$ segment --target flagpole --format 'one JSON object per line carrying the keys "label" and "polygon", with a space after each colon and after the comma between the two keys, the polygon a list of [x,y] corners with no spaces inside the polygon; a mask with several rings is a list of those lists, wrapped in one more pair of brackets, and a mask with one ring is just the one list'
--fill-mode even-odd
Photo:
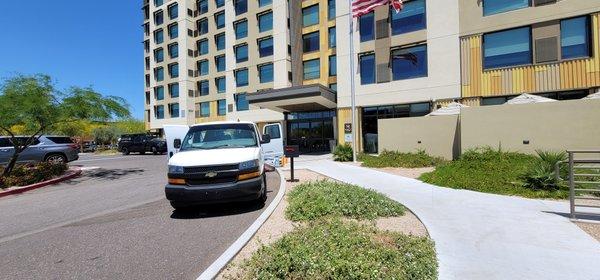
{"label": "flagpole", "polygon": [[352,0],[349,0],[349,14],[348,12],[350,33],[349,39],[350,55],[350,68],[351,100],[351,116],[352,120],[351,122],[352,144],[353,162],[357,162],[357,145],[356,129],[357,131],[356,122],[356,114],[355,91],[355,84],[354,61],[354,37],[353,39],[354,31],[354,23],[352,11]]}

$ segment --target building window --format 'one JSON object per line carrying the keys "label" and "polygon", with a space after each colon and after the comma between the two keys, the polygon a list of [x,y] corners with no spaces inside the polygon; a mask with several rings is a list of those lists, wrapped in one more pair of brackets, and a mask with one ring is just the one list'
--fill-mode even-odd
{"label": "building window", "polygon": [[144,47],[145,53],[148,53],[150,49],[150,44],[148,40],[145,40],[144,43]]}
{"label": "building window", "polygon": [[217,50],[221,50],[225,49],[225,33],[223,33],[215,35],[215,42]]}
{"label": "building window", "polygon": [[199,75],[203,76],[204,75],[208,75],[209,71],[209,64],[208,60],[200,60],[202,61],[198,61],[197,66],[198,67]]}
{"label": "building window", "polygon": [[197,46],[199,54],[200,55],[204,55],[208,53],[209,46],[208,45],[208,39],[203,39],[198,41]]}
{"label": "building window", "polygon": [[164,105],[157,105],[159,106],[155,106],[155,118],[158,119],[164,119]]}
{"label": "building window", "polygon": [[173,83],[168,85],[169,93],[170,97],[175,98],[179,97],[179,84],[177,83]]}
{"label": "building window", "polygon": [[272,4],[272,0],[258,0],[259,6],[260,7],[264,7],[264,6]]}
{"label": "building window", "polygon": [[219,29],[225,27],[225,14],[224,12],[220,12],[220,13],[215,14],[215,22],[217,29]]}
{"label": "building window", "polygon": [[173,43],[168,46],[168,50],[170,58],[177,58],[178,56],[178,45],[177,43]]}
{"label": "building window", "polygon": [[236,16],[247,12],[247,0],[234,0],[234,4],[235,12]]}
{"label": "building window", "polygon": [[164,100],[164,87],[162,86],[158,86],[154,88],[154,94],[155,100]]}
{"label": "building window", "polygon": [[178,37],[178,24],[177,23],[169,25],[168,30],[168,32],[170,39],[173,39]]}
{"label": "building window", "polygon": [[236,86],[239,87],[247,86],[248,84],[248,69],[243,68],[245,69],[236,70],[235,72]]}
{"label": "building window", "polygon": [[335,19],[336,15],[336,0],[328,0],[328,19],[331,20]]}
{"label": "building window", "polygon": [[161,6],[164,2],[164,0],[154,0],[154,4],[156,8],[157,7]]}
{"label": "building window", "polygon": [[240,93],[233,96],[235,97],[236,109],[238,111],[244,111],[249,110],[249,104],[246,98],[246,93]]}
{"label": "building window", "polygon": [[273,21],[272,12],[269,12],[258,15],[259,32],[263,32],[267,31],[272,30],[273,25]]}
{"label": "building window", "polygon": [[162,29],[161,29],[154,31],[154,39],[156,44],[160,44],[164,42],[164,33]]}
{"label": "building window", "polygon": [[223,116],[226,115],[226,100],[224,99],[220,99],[222,100],[217,100],[217,113],[219,116]]}
{"label": "building window", "polygon": [[158,82],[159,82],[164,80],[164,69],[163,67],[159,67],[154,69],[155,80]]}
{"label": "building window", "polygon": [[530,27],[525,27],[486,34],[483,35],[484,57],[484,69],[530,64],[532,61],[531,38],[531,31]]}
{"label": "building window", "polygon": [[235,23],[234,24],[235,33],[236,39],[241,39],[247,37],[248,33],[248,24],[247,20],[243,20]]}
{"label": "building window", "polygon": [[168,5],[168,10],[169,18],[172,19],[176,19],[178,16],[178,4],[176,3],[169,6]]}
{"label": "building window", "polygon": [[225,57],[226,56],[223,55],[215,57],[215,64],[218,72],[226,71],[225,70],[226,63],[225,61]]}
{"label": "building window", "polygon": [[303,35],[303,52],[306,53],[314,52],[319,50],[320,40],[319,31],[318,31],[306,34]]}
{"label": "building window", "polygon": [[564,20],[561,21],[561,45],[562,59],[568,59],[585,57],[589,57],[591,52],[590,41],[590,26],[589,17],[585,16]]}
{"label": "building window", "polygon": [[398,14],[393,7],[390,7],[390,12],[392,35],[402,34],[424,29],[426,28],[426,7],[425,0],[412,0],[414,1],[405,2],[404,7]]}
{"label": "building window", "polygon": [[337,93],[337,83],[333,83],[329,85],[329,88],[333,91]]}
{"label": "building window", "polygon": [[316,79],[320,78],[320,59],[316,59],[305,61],[303,63],[303,79],[306,80]]}
{"label": "building window", "polygon": [[336,55],[332,55],[330,56],[329,57],[329,76],[336,76],[337,74],[337,62]]}
{"label": "building window", "polygon": [[208,33],[208,19],[206,18],[202,18],[204,19],[201,19],[197,22],[199,35],[203,35],[207,33]]}
{"label": "building window", "polygon": [[479,105],[483,106],[500,105],[504,104],[511,99],[515,97],[513,96],[509,97],[505,96],[504,97],[500,97],[482,98]]}
{"label": "building window", "polygon": [[274,68],[272,63],[268,64],[258,65],[259,77],[260,83],[265,83],[272,82],[274,73],[273,75]]}
{"label": "building window", "polygon": [[371,12],[370,13],[360,16],[359,20],[359,24],[360,40],[362,42],[369,41],[374,39],[374,14],[375,13]]}
{"label": "building window", "polygon": [[393,80],[400,80],[420,77],[424,77],[428,75],[427,58],[427,45],[420,45],[414,47],[404,48],[393,50],[391,54],[392,66],[392,72]]}
{"label": "building window", "polygon": [[303,23],[303,27],[306,27],[318,24],[319,22],[319,4],[311,6],[302,9]]}
{"label": "building window", "polygon": [[361,83],[362,85],[371,84],[375,83],[375,54],[366,54],[364,55],[360,55],[359,60],[360,73]]}
{"label": "building window", "polygon": [[178,63],[173,63],[168,65],[168,71],[171,78],[175,78],[179,77],[179,70]]}
{"label": "building window", "polygon": [[154,50],[154,58],[155,62],[159,63],[164,61],[164,50],[161,48]]}
{"label": "building window", "polygon": [[201,102],[200,105],[200,116],[203,117],[209,117],[210,115],[210,103],[208,102]]}
{"label": "building window", "polygon": [[208,0],[200,0],[197,2],[197,6],[198,12],[199,14],[203,14],[208,12]]}
{"label": "building window", "polygon": [[215,78],[215,82],[217,90],[217,93],[225,93],[226,89],[226,78],[224,77],[217,77],[219,78]]}
{"label": "building window", "polygon": [[259,51],[259,55],[260,57],[264,57],[273,55],[273,38],[271,37],[267,37],[269,38],[259,39],[258,43]]}
{"label": "building window", "polygon": [[162,9],[161,11],[154,12],[154,21],[156,26],[160,25],[164,23],[164,17]]}
{"label": "building window", "polygon": [[328,31],[328,40],[329,48],[335,48],[336,46],[336,27],[330,27]]}
{"label": "building window", "polygon": [[225,0],[215,0],[216,7],[218,8],[224,6],[225,2]]}
{"label": "building window", "polygon": [[242,44],[244,45],[239,45],[234,47],[234,50],[236,59],[236,63],[240,63],[243,62],[248,61],[248,45],[246,44]]}
{"label": "building window", "polygon": [[179,103],[172,103],[170,104],[169,105],[169,114],[171,117],[172,118],[178,118],[180,116],[179,109]]}
{"label": "building window", "polygon": [[484,16],[486,16],[505,12],[520,9],[525,8],[530,6],[530,0],[483,0],[483,12]]}
{"label": "building window", "polygon": [[197,85],[200,96],[204,96],[209,95],[209,84],[208,80],[200,80]]}

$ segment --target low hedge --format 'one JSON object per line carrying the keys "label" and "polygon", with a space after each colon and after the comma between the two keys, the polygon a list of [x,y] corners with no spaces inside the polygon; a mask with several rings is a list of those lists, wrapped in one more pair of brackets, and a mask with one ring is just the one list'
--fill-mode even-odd
{"label": "low hedge", "polygon": [[[68,170],[68,166],[65,164],[55,164],[43,162],[44,163],[17,165],[13,170],[10,176],[6,177],[0,177],[0,188],[5,188],[17,186],[24,186],[48,180],[63,174]],[[0,168],[0,172],[1,174],[4,168]]]}
{"label": "low hedge", "polygon": [[410,168],[419,168],[436,166],[446,161],[442,158],[428,155],[425,151],[420,150],[415,153],[405,153],[393,151],[383,151],[377,156],[362,154],[358,157],[364,167],[379,168],[389,167]]}

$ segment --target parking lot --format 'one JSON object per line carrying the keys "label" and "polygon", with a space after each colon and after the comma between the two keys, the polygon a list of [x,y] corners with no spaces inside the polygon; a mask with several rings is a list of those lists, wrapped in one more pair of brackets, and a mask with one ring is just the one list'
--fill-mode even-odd
{"label": "parking lot", "polygon": [[[82,278],[105,279],[125,278],[148,279],[187,279],[196,277],[227,249],[264,209],[255,203],[251,203],[206,207],[183,213],[174,212],[164,197],[167,163],[166,156],[96,156],[82,155],[80,160],[72,164],[84,168],[84,175],[73,180],[20,195],[0,198],[0,268],[5,279],[78,279]],[[269,204],[278,191],[280,179],[274,171],[268,174]]]}

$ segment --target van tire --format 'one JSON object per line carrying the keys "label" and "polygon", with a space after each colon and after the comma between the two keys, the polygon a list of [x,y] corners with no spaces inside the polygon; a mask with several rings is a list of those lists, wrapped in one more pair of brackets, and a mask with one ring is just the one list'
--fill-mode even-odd
{"label": "van tire", "polygon": [[123,147],[122,150],[122,154],[125,155],[129,155],[130,153],[131,152],[127,149],[129,148]]}
{"label": "van tire", "polygon": [[158,155],[158,151],[157,151],[156,147],[152,147],[152,152],[154,155]]}

